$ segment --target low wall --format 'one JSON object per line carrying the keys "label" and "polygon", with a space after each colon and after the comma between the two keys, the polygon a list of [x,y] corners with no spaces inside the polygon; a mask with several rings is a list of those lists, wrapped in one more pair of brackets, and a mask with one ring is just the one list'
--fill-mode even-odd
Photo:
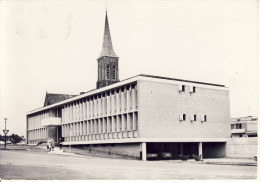
{"label": "low wall", "polygon": [[97,153],[108,155],[114,155],[127,156],[136,158],[140,158],[140,143],[126,143],[124,144],[113,144],[95,145],[86,145],[74,146],[70,146],[73,148],[69,149],[68,147],[63,148],[66,150],[64,151],[70,150],[74,153],[85,155],[87,154],[88,155],[91,153]]}
{"label": "low wall", "polygon": [[227,139],[226,148],[226,157],[241,158],[253,158],[253,156],[257,154],[258,142],[258,137],[250,137],[244,138],[244,137],[242,138],[231,138]]}

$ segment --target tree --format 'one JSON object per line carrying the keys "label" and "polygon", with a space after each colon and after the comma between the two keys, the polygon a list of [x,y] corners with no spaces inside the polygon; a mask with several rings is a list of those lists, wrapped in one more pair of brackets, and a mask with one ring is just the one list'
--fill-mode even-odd
{"label": "tree", "polygon": [[12,134],[11,139],[12,142],[17,143],[18,143],[24,139],[16,134]]}

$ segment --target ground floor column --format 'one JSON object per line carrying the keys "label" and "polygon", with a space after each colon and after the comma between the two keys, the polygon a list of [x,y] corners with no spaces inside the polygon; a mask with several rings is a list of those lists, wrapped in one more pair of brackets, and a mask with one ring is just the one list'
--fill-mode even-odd
{"label": "ground floor column", "polygon": [[180,143],[180,154],[183,155],[183,143]]}
{"label": "ground floor column", "polygon": [[142,160],[145,161],[147,160],[146,154],[147,152],[146,146],[146,142],[143,142],[142,145]]}
{"label": "ground floor column", "polygon": [[198,145],[198,154],[200,157],[200,154],[202,159],[203,157],[202,153],[203,155],[202,150],[202,142],[199,142]]}

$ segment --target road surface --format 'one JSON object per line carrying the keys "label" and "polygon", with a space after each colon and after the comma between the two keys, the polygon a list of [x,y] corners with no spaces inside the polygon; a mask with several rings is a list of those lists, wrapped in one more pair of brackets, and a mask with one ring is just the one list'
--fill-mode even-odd
{"label": "road surface", "polygon": [[41,150],[43,151],[0,150],[0,175],[1,179],[14,179],[43,180],[69,180],[73,179],[77,180],[108,179],[106,180],[120,179],[124,180],[126,179],[131,180],[135,179],[146,180],[153,180],[166,179],[170,180],[185,179],[197,179],[195,180],[204,179],[256,179],[257,173],[257,166],[243,166],[221,165],[205,164],[176,161],[146,161],[134,160],[112,159],[88,156],[69,156],[49,154],[47,151]]}

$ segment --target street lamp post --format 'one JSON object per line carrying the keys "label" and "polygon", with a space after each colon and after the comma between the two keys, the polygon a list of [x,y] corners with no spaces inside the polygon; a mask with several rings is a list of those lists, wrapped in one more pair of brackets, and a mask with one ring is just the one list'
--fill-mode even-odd
{"label": "street lamp post", "polygon": [[5,135],[5,150],[6,148],[6,138],[7,134],[9,131],[10,130],[6,130],[6,124],[7,118],[4,118],[5,122],[5,129],[3,131]]}

